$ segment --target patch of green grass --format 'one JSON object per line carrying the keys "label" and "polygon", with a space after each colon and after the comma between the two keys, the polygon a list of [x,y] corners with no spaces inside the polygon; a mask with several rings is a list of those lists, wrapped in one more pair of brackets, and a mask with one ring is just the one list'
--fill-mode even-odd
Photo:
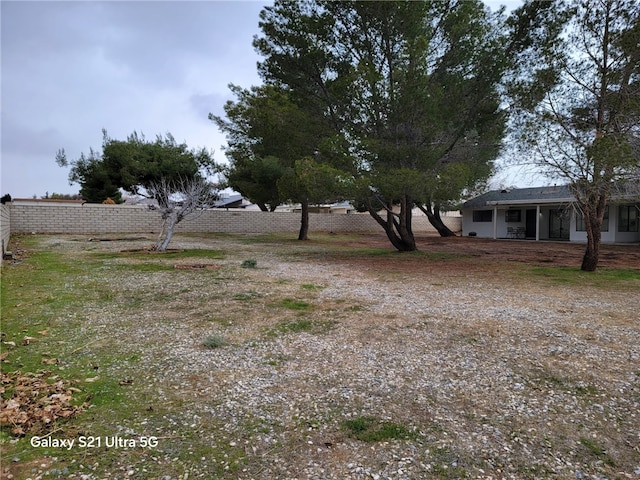
{"label": "patch of green grass", "polygon": [[241,267],[244,268],[256,268],[257,266],[257,261],[254,259],[246,259],[241,263]]}
{"label": "patch of green grass", "polygon": [[[103,289],[77,280],[90,272],[91,265],[66,259],[63,255],[47,250],[31,252],[19,265],[4,265],[0,285],[0,313],[2,321],[3,342],[14,342],[15,348],[9,343],[3,344],[3,351],[8,353],[7,361],[2,364],[2,370],[7,371],[20,370],[34,372],[43,367],[41,361],[43,352],[47,352],[56,358],[62,351],[61,344],[64,340],[57,327],[71,325],[81,321],[75,317],[75,313],[88,299],[101,303],[110,296]],[[37,338],[26,345],[22,345],[24,337]]]}
{"label": "patch of green grass", "polygon": [[302,289],[310,291],[315,291],[324,289],[325,287],[324,285],[304,284],[302,284],[301,287]]}
{"label": "patch of green grass", "polygon": [[586,272],[579,269],[579,267],[530,267],[529,272],[533,275],[558,284],[582,286],[586,285],[600,287],[609,287],[627,284],[636,287],[640,285],[640,270],[634,269],[612,269],[600,268],[593,272]]}
{"label": "patch of green grass", "polygon": [[310,320],[305,319],[301,319],[296,321],[285,323],[279,324],[279,330],[284,333],[292,333],[309,332],[313,329],[314,323]]}
{"label": "patch of green grass", "polygon": [[191,259],[195,258],[202,259],[220,259],[224,258],[224,252],[220,250],[210,249],[187,249],[180,250],[161,252],[132,250],[134,251],[108,252],[93,252],[89,256],[98,259],[114,259],[118,258],[151,259],[169,259],[173,260],[180,259]]}
{"label": "patch of green grass", "polygon": [[[134,417],[139,418],[144,410],[147,396],[136,393],[138,365],[142,345],[137,338],[125,345],[116,345],[108,332],[111,325],[104,329],[91,329],[85,317],[95,312],[104,312],[108,317],[121,315],[125,310],[117,300],[121,299],[108,279],[95,275],[95,270],[103,264],[102,260],[89,255],[69,255],[45,244],[42,237],[16,238],[12,239],[28,252],[19,263],[3,265],[0,288],[3,341],[16,343],[15,348],[3,344],[3,352],[8,354],[1,365],[2,371],[7,373],[17,370],[26,373],[52,372],[45,375],[52,381],[62,381],[74,388],[72,402],[75,406],[88,401],[89,407],[76,418],[56,421],[51,428],[80,429],[93,435],[113,435],[116,422],[129,422]],[[10,447],[11,454],[26,462],[43,454],[42,450],[32,448],[28,443],[29,433],[24,441],[20,439]],[[73,457],[74,452],[61,452],[60,461]],[[36,338],[24,345],[22,341],[25,336]],[[10,436],[7,430],[3,427],[3,436]],[[11,394],[9,387],[5,394]]]}
{"label": "patch of green grass", "polygon": [[202,343],[203,346],[210,349],[214,349],[222,347],[229,345],[229,343],[226,339],[221,336],[217,335],[210,335],[205,337]]}
{"label": "patch of green grass", "polygon": [[308,310],[311,308],[311,304],[302,300],[291,298],[283,298],[279,303],[279,305],[287,309],[301,311]]}
{"label": "patch of green grass", "polygon": [[416,433],[405,426],[401,424],[392,422],[382,421],[370,416],[364,416],[346,420],[342,422],[342,428],[352,437],[365,442],[377,442],[395,439],[400,440],[416,438]]}
{"label": "patch of green grass", "polygon": [[144,262],[140,263],[135,263],[121,264],[116,267],[118,269],[130,270],[140,272],[154,272],[165,271],[174,269],[173,265],[163,264],[165,263],[159,263]]}
{"label": "patch of green grass", "polygon": [[597,395],[599,392],[598,388],[593,385],[580,382],[560,376],[552,372],[545,370],[539,370],[535,376],[530,377],[530,381],[536,386],[540,385],[545,388],[549,388],[559,390],[578,395],[587,396]]}
{"label": "patch of green grass", "polygon": [[249,292],[244,292],[238,293],[233,296],[234,300],[247,301],[248,301],[263,297],[264,295],[260,293],[252,291],[247,291]]}
{"label": "patch of green grass", "polygon": [[606,451],[593,440],[585,437],[581,437],[578,442],[585,448],[589,455],[596,458],[601,461],[606,465],[613,467],[615,466],[615,462],[613,460],[606,452]]}

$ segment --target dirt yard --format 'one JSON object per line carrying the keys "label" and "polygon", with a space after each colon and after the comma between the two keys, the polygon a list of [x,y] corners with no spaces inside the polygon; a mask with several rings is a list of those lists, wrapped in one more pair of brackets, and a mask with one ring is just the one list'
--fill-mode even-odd
{"label": "dirt yard", "polygon": [[[419,252],[395,253],[383,235],[313,235],[309,242],[298,242],[285,236],[177,236],[172,246],[185,252],[168,255],[130,253],[151,244],[147,239],[42,236],[15,264],[2,267],[6,288],[25,291],[38,269],[30,261],[41,251],[54,256],[62,275],[48,275],[51,302],[23,298],[2,322],[13,322],[39,341],[9,351],[8,362],[25,361],[27,354],[59,358],[59,375],[78,377],[78,390],[92,389],[93,408],[56,428],[53,437],[72,439],[88,434],[136,439],[151,436],[160,440],[154,448],[51,451],[30,447],[28,436],[2,446],[13,462],[2,471],[17,478],[101,478],[356,479],[639,479],[640,471],[640,319],[637,300],[640,289],[640,246],[603,246],[600,271],[591,274],[578,271],[584,246],[566,243],[418,237]],[[46,319],[47,338],[37,334]],[[255,268],[242,268],[246,260],[255,260]],[[32,269],[28,276],[16,277],[24,269]]]}
{"label": "dirt yard", "polygon": [[[443,238],[431,236],[417,236],[417,242],[419,250],[427,252],[444,252],[463,257],[474,257],[484,264],[506,262],[519,262],[531,265],[576,267],[580,265],[585,248],[583,244],[564,242],[559,242],[519,240],[499,240],[464,237]],[[619,245],[603,244],[601,254],[599,266],[603,268],[629,268],[640,269],[640,245]],[[389,248],[389,243],[384,235],[362,236],[361,240],[353,242],[346,242],[346,245],[359,245],[366,247]]]}

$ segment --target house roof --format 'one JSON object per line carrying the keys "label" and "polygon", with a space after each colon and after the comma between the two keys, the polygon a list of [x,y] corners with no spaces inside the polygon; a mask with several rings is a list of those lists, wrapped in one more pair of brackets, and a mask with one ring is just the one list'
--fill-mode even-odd
{"label": "house roof", "polygon": [[216,208],[243,208],[251,204],[248,202],[245,203],[244,197],[240,194],[234,194],[236,195],[225,196],[217,200],[212,204]]}
{"label": "house roof", "polygon": [[504,204],[529,204],[552,203],[565,203],[572,202],[574,198],[567,184],[559,186],[537,187],[518,189],[511,189],[493,190],[469,200],[463,204],[463,208],[479,208]]}

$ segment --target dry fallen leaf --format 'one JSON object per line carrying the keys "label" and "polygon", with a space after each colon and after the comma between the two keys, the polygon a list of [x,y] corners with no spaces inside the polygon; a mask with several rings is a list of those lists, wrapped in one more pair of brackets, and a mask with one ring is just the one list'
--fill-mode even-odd
{"label": "dry fallen leaf", "polygon": [[20,436],[29,433],[33,434],[46,433],[58,418],[68,418],[82,410],[84,406],[75,406],[71,404],[73,394],[77,389],[72,390],[64,381],[49,383],[51,372],[45,371],[34,373],[24,373],[18,371],[8,374],[0,372],[0,384],[5,385],[11,385],[11,389],[14,393],[11,398],[3,399],[0,403],[0,425],[10,427],[13,434]]}
{"label": "dry fallen leaf", "polygon": [[36,341],[37,339],[38,338],[27,336],[25,336],[22,340],[21,344],[24,346],[25,346],[29,345],[32,341]]}
{"label": "dry fallen leaf", "polygon": [[38,332],[38,334],[45,336],[48,335],[48,328],[47,330],[43,330]]}
{"label": "dry fallen leaf", "polygon": [[99,376],[95,376],[97,377],[86,378],[85,381],[87,383],[91,383],[97,381],[99,378]]}
{"label": "dry fallen leaf", "polygon": [[41,363],[43,364],[50,365],[56,364],[60,361],[56,358],[52,358],[48,359],[42,359]]}

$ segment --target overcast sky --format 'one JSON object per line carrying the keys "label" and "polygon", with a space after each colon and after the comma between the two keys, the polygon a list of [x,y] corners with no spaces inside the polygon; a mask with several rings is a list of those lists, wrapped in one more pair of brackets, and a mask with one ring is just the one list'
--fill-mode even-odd
{"label": "overcast sky", "polygon": [[[236,1],[111,1],[107,2],[15,1],[1,0],[1,195],[8,193],[14,198],[42,197],[47,193],[78,193],[79,185],[68,185],[68,170],[55,165],[55,153],[63,147],[71,160],[90,149],[101,150],[103,127],[111,138],[124,139],[135,130],[153,140],[157,134],[171,132],[177,141],[214,150],[216,161],[224,161],[224,137],[207,117],[208,113],[223,114],[224,101],[232,99],[227,84],[232,83],[246,88],[260,83],[256,67],[259,58],[252,48],[252,37],[258,33],[259,11],[270,2]],[[512,175],[500,181],[524,187],[531,179]],[[493,7],[500,4],[519,5],[519,0],[493,0],[488,3]]]}

